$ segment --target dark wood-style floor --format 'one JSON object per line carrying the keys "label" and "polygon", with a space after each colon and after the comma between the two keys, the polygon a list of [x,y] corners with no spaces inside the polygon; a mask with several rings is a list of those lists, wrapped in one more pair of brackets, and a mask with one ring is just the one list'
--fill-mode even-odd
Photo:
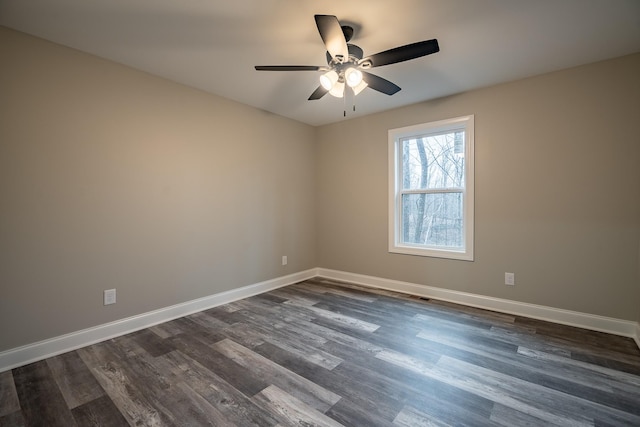
{"label": "dark wood-style floor", "polygon": [[122,426],[161,425],[268,426],[526,426],[640,426],[640,352],[631,339],[430,300],[421,299],[318,279],[314,279],[182,318],[0,374],[0,426]]}

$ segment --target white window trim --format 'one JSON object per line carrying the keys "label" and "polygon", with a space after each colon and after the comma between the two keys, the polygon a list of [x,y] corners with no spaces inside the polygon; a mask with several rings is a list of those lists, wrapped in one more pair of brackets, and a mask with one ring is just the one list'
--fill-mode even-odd
{"label": "white window trim", "polygon": [[[474,114],[460,117],[389,130],[388,135],[389,183],[389,252],[395,253],[470,261],[474,261],[474,121]],[[465,187],[462,191],[464,210],[463,214],[465,229],[463,250],[417,245],[412,245],[400,242],[401,231],[400,208],[400,184],[402,180],[400,176],[399,159],[399,140],[411,136],[424,133],[425,128],[428,134],[460,129],[465,128]]]}

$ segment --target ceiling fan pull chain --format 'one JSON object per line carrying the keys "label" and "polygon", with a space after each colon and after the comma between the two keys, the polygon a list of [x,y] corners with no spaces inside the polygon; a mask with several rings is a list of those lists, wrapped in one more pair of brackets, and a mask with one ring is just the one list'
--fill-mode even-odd
{"label": "ceiling fan pull chain", "polygon": [[345,86],[345,90],[343,94],[343,117],[346,117],[346,93],[347,91]]}
{"label": "ceiling fan pull chain", "polygon": [[350,96],[352,103],[352,111],[355,112],[356,110],[356,94],[353,88],[350,88]]}

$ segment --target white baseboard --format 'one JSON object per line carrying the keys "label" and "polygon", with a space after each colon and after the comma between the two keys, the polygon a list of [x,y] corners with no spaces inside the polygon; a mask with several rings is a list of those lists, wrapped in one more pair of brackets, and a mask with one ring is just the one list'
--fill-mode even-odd
{"label": "white baseboard", "polygon": [[589,329],[633,338],[640,349],[640,323],[578,312],[496,298],[376,277],[322,268],[315,268],[301,272],[223,292],[194,300],[78,331],[5,351],[0,353],[0,373],[5,371],[83,347],[194,313],[272,290],[318,276],[361,285],[442,300],[485,309]]}
{"label": "white baseboard", "polygon": [[108,323],[5,351],[0,353],[0,372],[2,372],[102,341],[123,335],[161,323],[231,302],[269,291],[317,276],[317,268],[305,271],[215,294]]}
{"label": "white baseboard", "polygon": [[634,338],[640,349],[640,325],[636,322],[544,306],[456,291],[405,282],[327,269],[319,268],[318,275],[326,278],[388,290],[451,302],[469,306],[542,320],[628,337]]}

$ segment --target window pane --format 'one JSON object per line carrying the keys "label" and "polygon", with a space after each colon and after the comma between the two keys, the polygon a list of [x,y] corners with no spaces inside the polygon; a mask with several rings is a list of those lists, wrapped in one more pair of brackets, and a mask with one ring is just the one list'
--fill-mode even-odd
{"label": "window pane", "polygon": [[402,160],[402,189],[423,189],[462,188],[465,182],[464,171],[464,131],[452,131],[447,133],[420,137],[414,137],[401,140]]}
{"label": "window pane", "polygon": [[459,248],[463,247],[463,193],[436,193],[434,194],[402,194],[402,225],[403,243],[433,246],[442,246]]}

